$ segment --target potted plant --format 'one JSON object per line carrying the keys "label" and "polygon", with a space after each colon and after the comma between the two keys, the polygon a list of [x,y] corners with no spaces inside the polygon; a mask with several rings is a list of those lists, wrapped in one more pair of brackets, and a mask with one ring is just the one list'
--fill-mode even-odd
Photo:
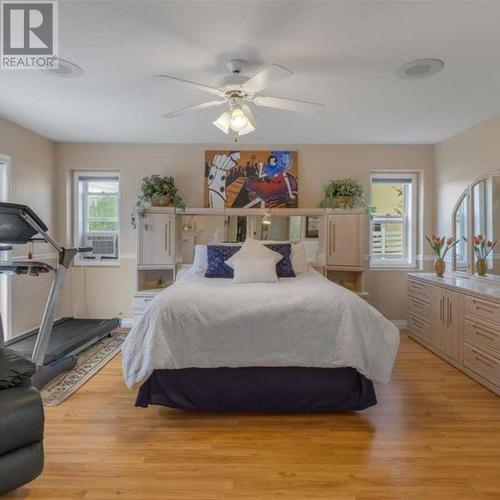
{"label": "potted plant", "polygon": [[435,259],[434,268],[435,272],[438,277],[442,277],[444,275],[446,268],[446,264],[444,259],[449,250],[458,244],[458,239],[456,242],[453,237],[449,237],[447,240],[445,236],[441,238],[433,234],[430,239],[427,235],[426,238],[430,245],[435,255]]}
{"label": "potted plant", "polygon": [[476,256],[476,271],[479,276],[483,276],[486,275],[487,269],[487,258],[490,254],[495,246],[497,241],[486,240],[482,234],[480,234],[474,237],[474,249]]}
{"label": "potted plant", "polygon": [[172,176],[162,176],[155,174],[148,177],[143,178],[138,197],[136,203],[135,208],[131,214],[131,223],[134,228],[136,225],[136,215],[143,217],[148,206],[164,207],[173,206],[182,212],[185,208],[185,204],[179,195]]}
{"label": "potted plant", "polygon": [[324,198],[320,201],[319,206],[321,208],[341,208],[346,209],[364,207],[369,212],[364,195],[363,189],[359,181],[349,178],[341,179],[329,181],[327,184],[323,185]]}

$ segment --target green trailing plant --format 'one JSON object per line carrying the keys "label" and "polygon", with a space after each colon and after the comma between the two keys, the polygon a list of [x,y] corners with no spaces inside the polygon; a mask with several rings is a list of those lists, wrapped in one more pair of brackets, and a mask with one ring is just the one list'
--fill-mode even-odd
{"label": "green trailing plant", "polygon": [[324,197],[319,203],[319,208],[365,208],[368,214],[371,214],[371,209],[367,205],[363,189],[359,181],[349,178],[332,180],[323,186]]}
{"label": "green trailing plant", "polygon": [[151,199],[155,196],[170,196],[172,204],[178,211],[184,211],[186,206],[182,199],[178,194],[178,190],[175,186],[174,178],[171,176],[162,176],[155,174],[151,176],[143,178],[141,183],[140,190],[134,209],[130,216],[132,226],[135,228],[137,223],[137,216],[143,217],[148,207],[151,206]]}

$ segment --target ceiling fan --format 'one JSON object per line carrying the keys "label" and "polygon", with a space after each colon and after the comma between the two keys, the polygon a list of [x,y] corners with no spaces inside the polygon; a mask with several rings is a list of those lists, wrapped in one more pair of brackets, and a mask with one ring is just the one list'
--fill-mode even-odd
{"label": "ceiling fan", "polygon": [[320,108],[323,104],[301,100],[260,95],[261,91],[267,87],[278,83],[294,75],[291,71],[277,64],[272,64],[250,78],[240,75],[245,62],[239,59],[228,60],[227,66],[232,74],[227,83],[219,88],[164,74],[156,75],[157,78],[166,78],[217,96],[218,99],[177,109],[162,115],[166,118],[173,118],[183,114],[223,105],[227,105],[228,109],[212,123],[226,134],[233,133],[234,142],[237,142],[238,137],[254,131],[256,127],[255,119],[248,103],[256,104],[254,105],[290,111],[311,113]]}

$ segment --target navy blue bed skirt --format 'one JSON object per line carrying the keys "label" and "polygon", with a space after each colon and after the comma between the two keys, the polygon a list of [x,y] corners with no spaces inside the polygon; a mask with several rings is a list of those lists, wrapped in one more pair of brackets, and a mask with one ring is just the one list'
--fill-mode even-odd
{"label": "navy blue bed skirt", "polygon": [[146,407],[151,404],[186,410],[310,412],[341,410],[363,410],[377,403],[373,383],[352,368],[312,368],[290,367],[250,367],[246,368],[216,368],[210,369],[196,368],[155,370],[139,389],[135,406]]}

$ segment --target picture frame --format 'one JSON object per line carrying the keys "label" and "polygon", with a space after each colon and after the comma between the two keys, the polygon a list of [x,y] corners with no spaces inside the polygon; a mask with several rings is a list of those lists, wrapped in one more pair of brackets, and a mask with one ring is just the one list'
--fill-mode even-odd
{"label": "picture frame", "polygon": [[306,216],[305,221],[305,238],[315,239],[320,237],[319,236],[320,217],[316,216]]}

